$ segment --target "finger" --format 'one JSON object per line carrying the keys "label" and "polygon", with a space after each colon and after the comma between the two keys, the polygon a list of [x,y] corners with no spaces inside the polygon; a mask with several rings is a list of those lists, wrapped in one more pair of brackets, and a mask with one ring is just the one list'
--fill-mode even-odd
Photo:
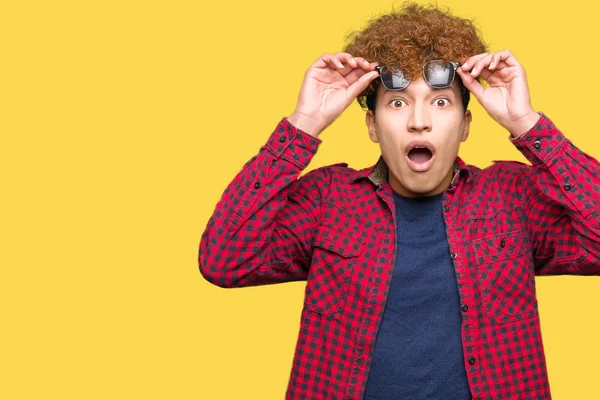
{"label": "finger", "polygon": [[357,62],[359,66],[365,70],[369,71],[374,70],[375,67],[377,63],[369,63],[365,58],[361,57],[354,57],[354,58]]}
{"label": "finger", "polygon": [[484,90],[481,84],[468,72],[458,69],[457,71],[464,85],[478,100],[481,104],[482,95]]}
{"label": "finger", "polygon": [[474,76],[472,75],[475,78],[477,78],[477,76],[481,76],[482,78],[488,82],[491,75],[492,75],[497,71],[491,71],[487,68],[484,68]]}
{"label": "finger", "polygon": [[[495,75],[503,79],[508,76],[514,71],[519,69],[521,65],[511,67],[503,61],[497,61],[497,65],[491,67],[496,61],[501,59],[501,57],[498,53],[494,53],[489,59],[483,59],[478,62],[472,69],[470,73],[476,79],[479,75],[488,82],[491,75]],[[489,62],[489,65],[486,64]]]}
{"label": "finger", "polygon": [[474,64],[469,63],[465,68],[465,64],[463,64],[463,70],[467,70],[471,67],[471,74],[475,77],[480,76],[484,68],[493,71],[500,68],[513,67],[521,67],[519,63],[509,50],[507,49],[502,51],[490,54],[477,60]]}
{"label": "finger", "polygon": [[477,55],[472,56],[466,59],[466,61],[462,64],[461,68],[466,71],[469,71],[476,62],[482,58],[488,55],[487,51],[486,53],[482,53]]}
{"label": "finger", "polygon": [[325,53],[310,67],[321,68],[319,69],[329,68],[334,70],[339,70],[344,68],[341,62],[333,55]]}
{"label": "finger", "polygon": [[497,72],[501,71],[501,70],[509,67],[509,66],[506,62],[501,60],[501,57],[499,53],[495,53],[495,54],[489,66],[488,67],[489,70]]}
{"label": "finger", "polygon": [[336,70],[341,70],[345,67],[344,66],[342,62],[336,55],[333,55],[329,58],[331,67]]}
{"label": "finger", "polygon": [[372,71],[364,74],[356,81],[348,87],[347,91],[349,103],[348,104],[352,101],[369,85],[372,80],[379,76],[378,71]]}
{"label": "finger", "polygon": [[328,63],[327,63],[326,59],[328,55],[327,53],[323,53],[313,64],[311,64],[310,68],[317,68],[321,69],[326,67]]}
{"label": "finger", "polygon": [[493,75],[498,78],[503,82],[507,82],[511,80],[513,76],[519,72],[519,67],[508,67],[506,64],[502,63],[493,71],[490,71],[489,68],[485,68],[478,72],[474,75],[470,74],[473,78],[482,77],[485,81],[490,82],[490,77]]}
{"label": "finger", "polygon": [[497,68],[495,72],[494,72],[498,77],[504,81],[510,81],[515,75],[519,73],[519,67],[509,67],[507,66],[503,68]]}
{"label": "finger", "polygon": [[499,68],[500,58],[500,54],[498,53],[494,53],[490,62],[490,64],[488,67],[488,68],[490,71],[494,71],[498,66]]}
{"label": "finger", "polygon": [[348,65],[352,67],[353,68],[357,67],[358,65],[356,61],[351,54],[343,52],[337,52],[335,55],[342,64]]}
{"label": "finger", "polygon": [[474,68],[473,67],[477,61],[478,61],[487,56],[490,53],[480,53],[482,54],[477,54],[466,59],[467,60],[462,63],[462,66],[466,69]]}
{"label": "finger", "polygon": [[375,70],[377,63],[370,63],[361,57],[355,57],[353,58],[357,65],[354,69],[351,64],[346,64],[344,70],[338,70],[339,73],[348,80],[348,76],[356,71],[363,71],[359,75],[352,80],[352,82],[360,77],[363,73]]}
{"label": "finger", "polygon": [[339,52],[333,56],[334,62],[337,71],[343,76],[345,76],[351,72],[355,68],[359,67],[357,61],[349,53]]}
{"label": "finger", "polygon": [[344,77],[348,76],[350,74],[354,71],[362,71],[362,69],[358,67],[359,68],[354,68],[346,64],[342,70],[338,70],[338,74],[339,73]]}
{"label": "finger", "polygon": [[499,56],[499,60],[504,62],[509,66],[520,66],[520,64],[514,55],[507,49],[506,49],[497,53]]}
{"label": "finger", "polygon": [[477,79],[478,76],[479,76],[486,80],[485,81],[489,83],[491,75],[498,74],[498,71],[490,71],[489,69],[485,68],[479,72],[478,71],[477,76],[471,75],[473,78]]}
{"label": "finger", "polygon": [[[368,70],[369,65],[364,58],[356,58],[347,53],[338,53],[338,58],[344,66],[344,68],[337,71],[344,77],[350,74],[356,69],[361,70],[367,68]],[[369,69],[370,70],[374,70],[374,67]],[[362,60],[363,62],[359,62]]]}
{"label": "finger", "polygon": [[473,77],[477,77],[483,70],[489,66],[493,57],[495,53],[492,53],[478,60],[473,66],[470,73]]}
{"label": "finger", "polygon": [[364,75],[371,71],[366,71],[362,69],[356,68],[349,73],[345,76],[344,77],[349,85],[351,85],[359,79]]}
{"label": "finger", "polygon": [[501,57],[499,53],[493,53],[488,56],[478,61],[472,69],[470,73],[474,78],[480,76],[487,81],[490,76],[495,73],[498,75],[504,69],[509,67],[504,61],[500,61]]}

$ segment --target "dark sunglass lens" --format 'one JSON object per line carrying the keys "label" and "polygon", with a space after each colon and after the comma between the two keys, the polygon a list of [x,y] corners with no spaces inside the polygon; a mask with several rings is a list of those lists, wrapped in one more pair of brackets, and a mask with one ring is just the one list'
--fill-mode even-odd
{"label": "dark sunglass lens", "polygon": [[454,75],[454,70],[452,64],[432,63],[428,63],[425,67],[424,74],[425,72],[425,77],[428,82],[432,87],[441,88],[448,87],[452,83]]}
{"label": "dark sunglass lens", "polygon": [[394,90],[399,90],[403,89],[407,86],[410,81],[404,77],[404,74],[400,71],[393,73],[386,69],[382,69],[381,74],[382,81],[384,85],[387,89]]}

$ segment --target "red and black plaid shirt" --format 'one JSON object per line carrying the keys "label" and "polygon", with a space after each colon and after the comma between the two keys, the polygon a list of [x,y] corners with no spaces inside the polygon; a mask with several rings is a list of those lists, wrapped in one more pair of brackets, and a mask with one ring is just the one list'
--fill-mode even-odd
{"label": "red and black plaid shirt", "polygon": [[[201,274],[212,284],[228,288],[307,280],[301,324],[285,399],[362,399],[377,333],[385,307],[396,256],[395,208],[387,168],[382,156],[374,166],[357,171],[342,163],[314,169],[300,177],[322,141],[296,128],[283,118],[257,155],[251,158],[227,187],[207,225],[200,242],[199,261]],[[535,289],[534,275],[600,275],[600,163],[574,146],[544,114],[530,131],[511,141],[533,165],[512,161],[498,161],[483,170],[456,158],[454,179],[443,195],[443,208],[449,247],[455,269],[461,303],[464,358],[470,388],[475,399],[550,399],[550,394]]]}

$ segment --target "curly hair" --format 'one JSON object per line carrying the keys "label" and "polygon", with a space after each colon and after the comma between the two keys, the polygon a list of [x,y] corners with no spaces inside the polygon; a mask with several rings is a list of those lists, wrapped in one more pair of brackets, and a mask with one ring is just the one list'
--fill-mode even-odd
{"label": "curly hair", "polygon": [[[460,61],[473,55],[487,52],[487,46],[471,20],[453,16],[448,9],[442,10],[435,5],[424,6],[411,2],[406,2],[398,9],[370,20],[366,28],[352,32],[346,36],[346,45],[343,51],[355,56],[364,58],[370,62],[376,62],[395,72],[399,69],[411,80],[417,79],[422,76],[422,66],[429,60]],[[371,83],[356,99],[363,110],[375,110],[376,95],[381,79],[374,79]],[[466,110],[469,102],[469,91],[464,86],[458,74],[455,76],[461,90],[464,110]],[[476,79],[481,83],[482,77]]]}

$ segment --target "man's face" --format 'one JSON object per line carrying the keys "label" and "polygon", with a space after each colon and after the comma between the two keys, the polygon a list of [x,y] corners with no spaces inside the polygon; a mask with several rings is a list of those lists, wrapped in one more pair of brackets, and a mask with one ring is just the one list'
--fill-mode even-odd
{"label": "man's face", "polygon": [[[402,91],[389,91],[382,85],[378,88],[375,114],[370,109],[367,113],[366,120],[371,140],[380,144],[382,155],[389,168],[389,181],[394,191],[407,197],[431,196],[443,192],[449,185],[452,178],[453,166],[461,143],[467,139],[469,133],[471,114],[469,110],[464,111],[457,81],[455,80],[450,87],[442,89],[433,89],[422,78],[413,81]],[[419,146],[428,146],[432,151],[425,149],[416,149],[409,151],[415,141],[420,141]]]}

